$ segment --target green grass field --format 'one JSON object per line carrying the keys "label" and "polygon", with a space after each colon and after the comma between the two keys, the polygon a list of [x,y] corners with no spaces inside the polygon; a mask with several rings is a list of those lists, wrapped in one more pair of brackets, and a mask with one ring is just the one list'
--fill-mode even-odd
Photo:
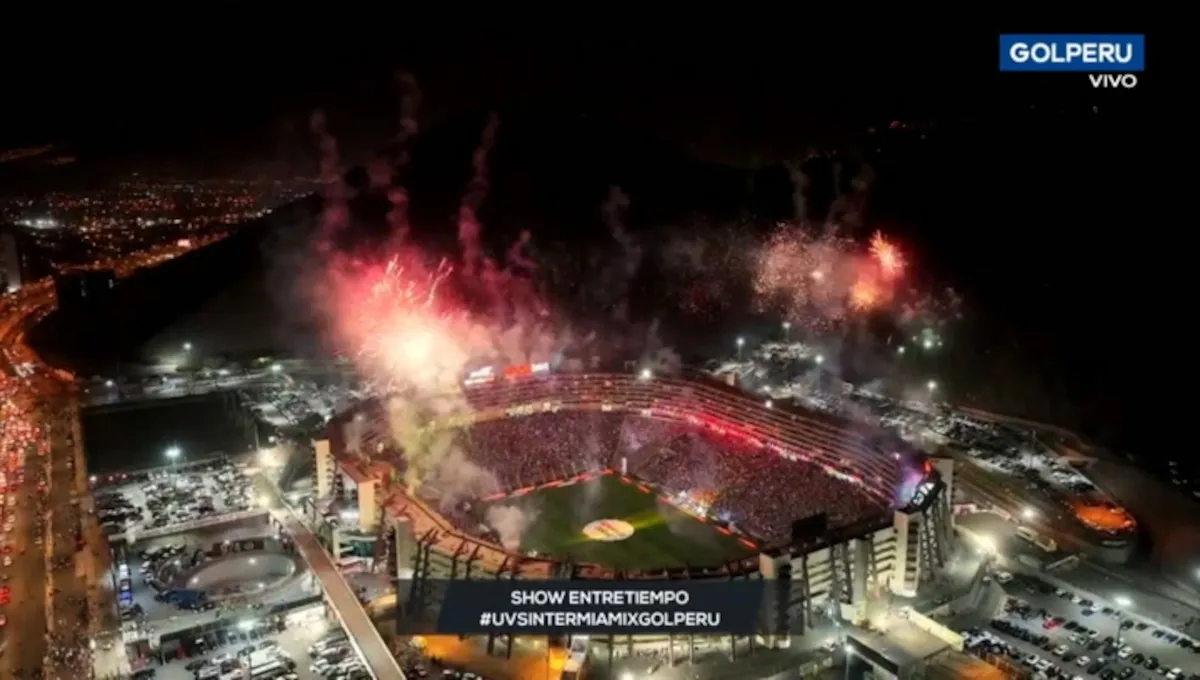
{"label": "green grass field", "polygon": [[[617,569],[649,569],[684,566],[713,566],[751,554],[751,550],[736,539],[660,500],[656,495],[646,492],[614,475],[605,476],[569,486],[541,489],[517,498],[495,501],[495,505],[514,505],[534,514],[533,521],[525,532],[521,549],[544,555],[600,564]],[[590,539],[582,532],[590,522],[604,519],[622,520],[634,526],[635,532],[625,540],[609,542]]]}

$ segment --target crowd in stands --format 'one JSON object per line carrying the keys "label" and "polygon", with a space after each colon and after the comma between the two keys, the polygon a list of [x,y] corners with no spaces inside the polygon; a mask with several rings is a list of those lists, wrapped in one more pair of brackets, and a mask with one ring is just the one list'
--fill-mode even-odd
{"label": "crowd in stands", "polygon": [[629,474],[655,484],[671,494],[689,492],[713,499],[709,510],[749,534],[770,543],[789,541],[792,521],[827,512],[830,527],[844,526],[881,509],[877,501],[851,483],[830,477],[817,465],[785,459],[778,454],[678,423],[612,413],[562,412],[532,415],[479,423],[462,435],[462,450],[477,465],[492,473],[501,489],[518,489],[606,468],[620,469],[622,459],[626,459]]}

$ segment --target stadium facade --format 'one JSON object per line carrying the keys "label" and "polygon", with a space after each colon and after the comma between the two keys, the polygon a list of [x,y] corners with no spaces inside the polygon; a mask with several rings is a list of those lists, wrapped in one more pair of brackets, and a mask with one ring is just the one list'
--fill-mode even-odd
{"label": "stadium facade", "polygon": [[[755,554],[727,563],[632,572],[545,556],[526,555],[462,531],[430,503],[410,492],[397,480],[404,461],[396,460],[386,407],[370,401],[332,421],[325,439],[315,441],[317,498],[356,498],[357,531],[377,534],[377,556],[403,585],[397,597],[406,618],[437,609],[445,581],[456,579],[758,579],[772,581],[762,623],[767,645],[783,646],[828,619],[861,622],[870,618],[874,604],[886,607],[892,596],[912,597],[949,562],[953,539],[952,514],[953,461],[888,448],[895,442],[847,420],[772,403],[707,376],[658,377],[647,374],[551,372],[545,365],[474,374],[463,388],[464,408],[428,422],[428,429],[460,428],[487,421],[561,412],[607,412],[684,424],[734,438],[793,460],[802,460],[877,499],[879,512],[840,526],[794,526],[792,540],[773,545],[747,539]],[[578,478],[625,473],[617,464],[569,471]],[[728,534],[738,527],[708,516]]]}

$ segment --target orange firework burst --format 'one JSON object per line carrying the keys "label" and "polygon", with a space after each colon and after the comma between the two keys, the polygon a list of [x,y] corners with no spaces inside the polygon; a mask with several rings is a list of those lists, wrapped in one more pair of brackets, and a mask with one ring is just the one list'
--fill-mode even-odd
{"label": "orange firework burst", "polygon": [[887,240],[881,232],[876,231],[871,238],[870,251],[878,264],[884,276],[890,279],[897,278],[903,273],[905,263],[902,253],[892,244]]}
{"label": "orange firework burst", "polygon": [[851,307],[856,310],[863,311],[871,309],[877,306],[881,300],[881,290],[877,283],[869,277],[862,277],[857,280],[851,288],[849,298]]}

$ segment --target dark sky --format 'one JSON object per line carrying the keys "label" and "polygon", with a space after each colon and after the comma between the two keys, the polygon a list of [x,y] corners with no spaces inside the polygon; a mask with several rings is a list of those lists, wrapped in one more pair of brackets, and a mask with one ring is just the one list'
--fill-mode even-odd
{"label": "dark sky", "polygon": [[[549,99],[629,121],[701,155],[741,163],[754,156],[788,157],[873,122],[918,116],[974,115],[1028,96],[1047,81],[1001,79],[995,72],[996,31],[961,29],[953,33],[891,33],[788,25],[784,30],[683,30],[640,29],[632,22],[618,31],[582,24],[575,31],[529,25],[518,31],[398,31],[394,37],[355,39],[352,33],[331,38],[323,50],[320,36],[270,35],[204,42],[197,38],[94,40],[94,46],[65,46],[26,52],[2,65],[9,120],[0,136],[3,145],[63,142],[88,160],[168,158],[183,163],[218,158],[226,164],[298,159],[311,144],[305,119],[316,106],[328,108],[341,143],[354,151],[372,148],[395,129],[395,73],[401,68],[416,75],[425,93],[422,120],[427,125],[454,113],[475,108],[538,105]],[[1071,99],[1082,91],[1059,84],[1042,95]]]}

